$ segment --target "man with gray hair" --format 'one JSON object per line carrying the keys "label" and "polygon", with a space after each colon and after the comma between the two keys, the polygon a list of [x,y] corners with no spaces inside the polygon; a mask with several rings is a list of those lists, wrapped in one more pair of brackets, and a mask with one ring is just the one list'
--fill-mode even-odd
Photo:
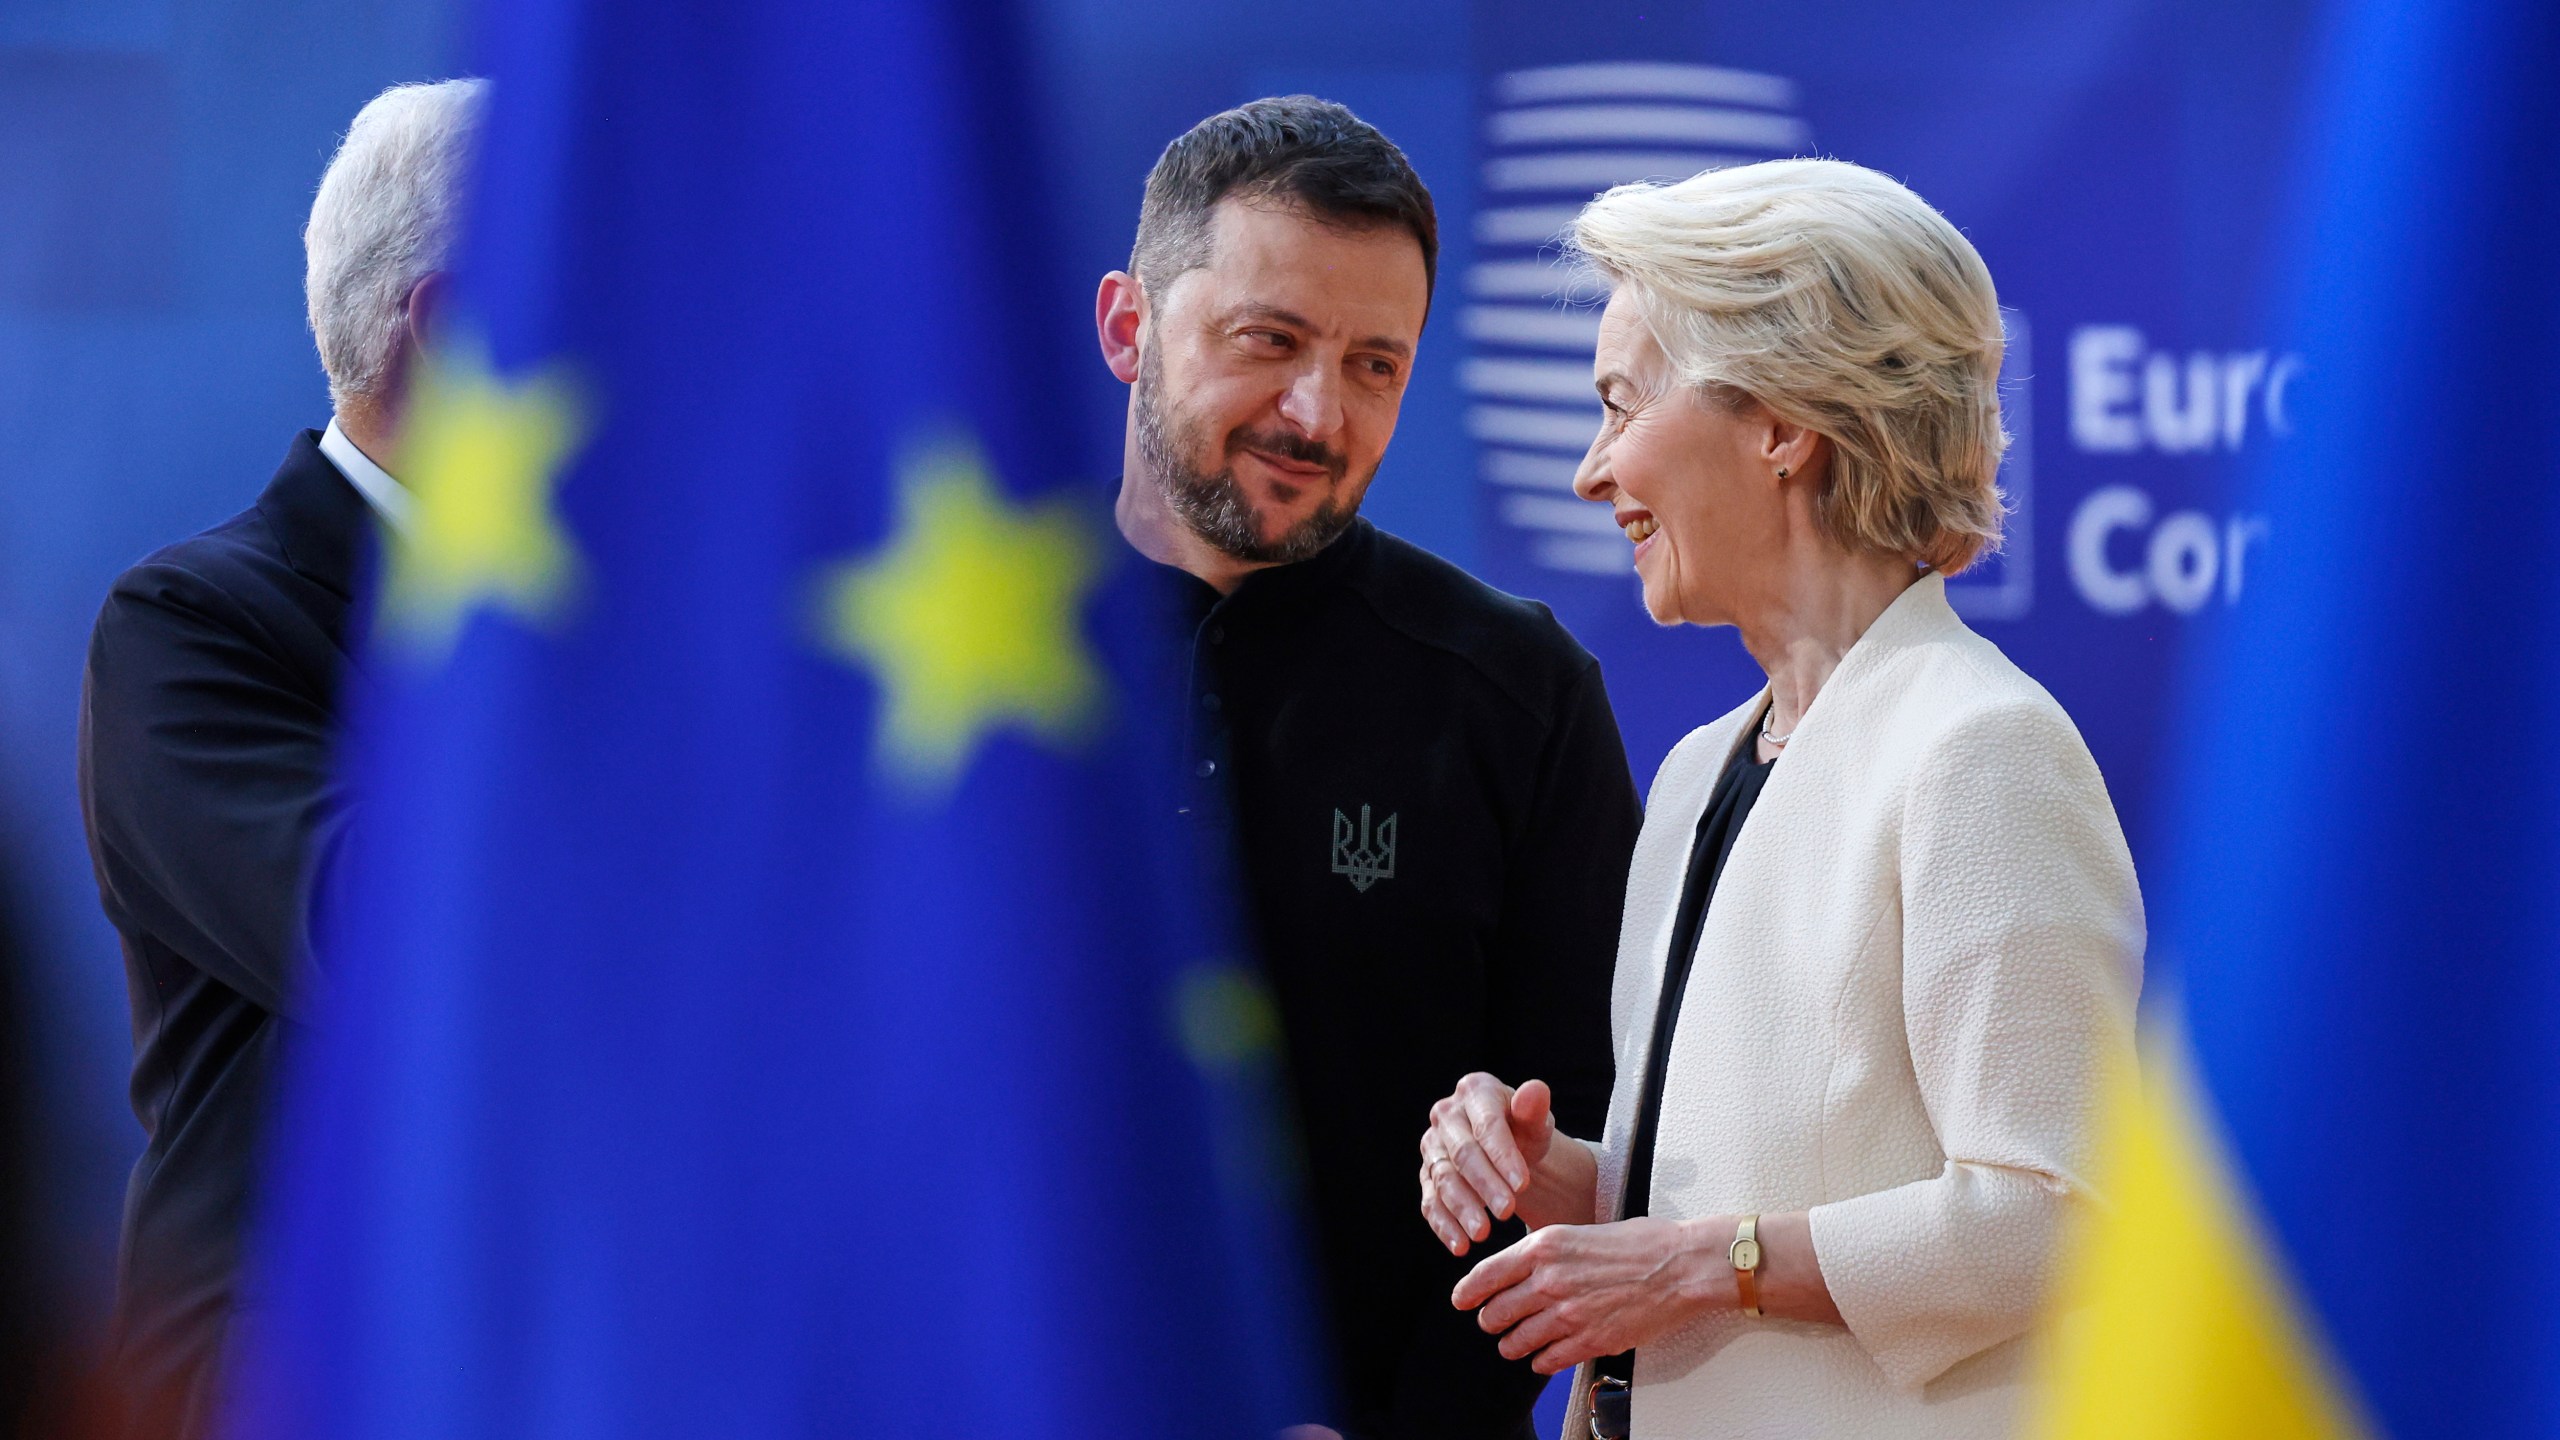
{"label": "man with gray hair", "polygon": [[93,630],[79,723],[79,783],[102,904],[121,937],[136,1043],[130,1096],[148,1140],[127,1189],[113,1364],[127,1400],[126,1434],[199,1436],[210,1428],[256,1159],[285,1022],[306,1019],[314,917],[351,819],[332,766],[341,684],[361,629],[359,597],[375,520],[401,527],[409,498],[391,474],[407,393],[439,300],[483,81],[395,86],[363,108],[322,179],[306,229],[308,311],[336,412],[324,431],[303,431],[250,509],[144,559],[116,581]]}

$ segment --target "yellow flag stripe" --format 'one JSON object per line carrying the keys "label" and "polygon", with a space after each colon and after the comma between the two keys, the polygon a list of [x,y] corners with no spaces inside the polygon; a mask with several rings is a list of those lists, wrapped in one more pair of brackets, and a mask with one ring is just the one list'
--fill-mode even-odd
{"label": "yellow flag stripe", "polygon": [[2109,1201],[2080,1227],[2064,1266],[2056,1315],[2045,1337],[2029,1434],[2055,1440],[2302,1440],[2364,1436],[2352,1402],[2323,1359],[2297,1301],[2236,1187],[2201,1108],[2184,1049],[2172,1043],[2150,1058],[2144,1080],[2125,1072],[2111,1085],[2096,1187]]}

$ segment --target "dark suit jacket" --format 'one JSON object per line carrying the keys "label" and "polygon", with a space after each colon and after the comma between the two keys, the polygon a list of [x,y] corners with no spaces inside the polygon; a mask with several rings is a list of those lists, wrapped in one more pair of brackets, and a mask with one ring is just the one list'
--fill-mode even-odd
{"label": "dark suit jacket", "polygon": [[118,1301],[118,1362],[142,1431],[200,1433],[233,1295],[235,1272],[283,1020],[303,1014],[315,877],[342,843],[347,813],[331,766],[340,682],[349,662],[351,597],[372,541],[367,502],[318,450],[318,432],[303,431],[252,509],[147,558],[117,580],[94,627],[80,716],[79,777],[88,836],[105,912],[121,935],[136,1049],[130,1096],[149,1142],[130,1179],[124,1218]]}

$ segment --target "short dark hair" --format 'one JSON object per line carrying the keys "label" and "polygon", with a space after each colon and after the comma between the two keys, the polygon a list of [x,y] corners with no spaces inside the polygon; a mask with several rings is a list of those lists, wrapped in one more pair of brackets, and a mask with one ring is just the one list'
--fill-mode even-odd
{"label": "short dark hair", "polygon": [[1403,226],[1421,245],[1428,297],[1436,283],[1437,223],[1432,197],[1400,149],[1343,105],[1302,94],[1261,99],[1205,119],[1169,145],[1148,176],[1130,268],[1144,286],[1159,292],[1182,274],[1208,263],[1214,207],[1223,199],[1274,199],[1301,207],[1321,222],[1354,228]]}

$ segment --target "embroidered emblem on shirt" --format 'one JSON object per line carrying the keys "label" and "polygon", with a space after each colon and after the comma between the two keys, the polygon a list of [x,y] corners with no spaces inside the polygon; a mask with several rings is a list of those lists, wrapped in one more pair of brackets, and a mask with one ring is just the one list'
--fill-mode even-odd
{"label": "embroidered emblem on shirt", "polygon": [[1364,893],[1377,881],[1395,877],[1398,816],[1392,813],[1372,829],[1371,807],[1363,804],[1357,825],[1338,807],[1333,814],[1332,872],[1346,876],[1358,892]]}

